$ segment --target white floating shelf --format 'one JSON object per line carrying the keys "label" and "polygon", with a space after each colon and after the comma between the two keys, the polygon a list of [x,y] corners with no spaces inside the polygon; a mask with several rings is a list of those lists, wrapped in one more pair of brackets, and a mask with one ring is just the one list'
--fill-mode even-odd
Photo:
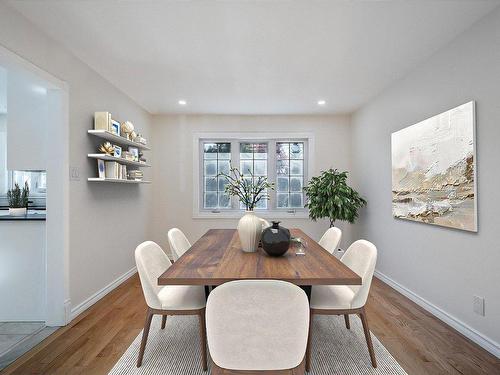
{"label": "white floating shelf", "polygon": [[151,182],[152,181],[136,180],[114,179],[104,178],[106,179],[98,178],[88,178],[89,183],[90,182],[97,182],[116,183],[136,184],[150,184]]}
{"label": "white floating shelf", "polygon": [[117,135],[105,130],[88,130],[88,134],[90,134],[103,139],[116,143],[120,145],[126,145],[134,147],[145,150],[149,150],[151,149],[147,146],[143,144],[137,142],[131,141],[123,137]]}
{"label": "white floating shelf", "polygon": [[123,164],[141,167],[152,167],[149,164],[141,162],[131,161],[124,158],[115,157],[110,155],[104,154],[88,154],[88,158],[99,159],[109,161],[115,161],[120,163]]}

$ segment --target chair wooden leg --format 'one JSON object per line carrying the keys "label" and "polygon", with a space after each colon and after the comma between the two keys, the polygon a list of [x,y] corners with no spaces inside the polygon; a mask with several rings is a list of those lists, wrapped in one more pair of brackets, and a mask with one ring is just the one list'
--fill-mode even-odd
{"label": "chair wooden leg", "polygon": [[200,336],[202,355],[202,367],[205,372],[208,368],[207,363],[207,341],[206,334],[205,313],[205,309],[204,309],[202,310],[201,310],[198,316],[199,317],[200,329]]}
{"label": "chair wooden leg", "polygon": [[311,367],[311,351],[312,331],[313,314],[310,310],[308,337],[306,349],[306,355],[305,368],[306,372],[309,372]]}
{"label": "chair wooden leg", "polygon": [[167,319],[167,315],[163,315],[162,318],[161,329],[163,330],[165,327]]}
{"label": "chair wooden leg", "polygon": [[348,329],[350,329],[350,325],[349,316],[348,314],[344,314],[344,318],[346,327]]}
{"label": "chair wooden leg", "polygon": [[367,319],[365,310],[363,308],[360,313],[360,317],[362,322],[363,327],[368,348],[373,368],[377,368],[377,364],[374,351],[370,333]]}
{"label": "chair wooden leg", "polygon": [[138,358],[137,363],[137,367],[141,367],[147,341],[151,323],[153,315],[155,314],[153,312],[149,307],[148,310],[144,327],[142,339]]}

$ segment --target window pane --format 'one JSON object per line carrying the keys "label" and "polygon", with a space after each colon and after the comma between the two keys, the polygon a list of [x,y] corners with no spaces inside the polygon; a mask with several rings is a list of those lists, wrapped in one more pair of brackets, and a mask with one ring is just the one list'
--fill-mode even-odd
{"label": "window pane", "polygon": [[218,173],[230,174],[230,161],[228,160],[219,160],[218,163]]}
{"label": "window pane", "polygon": [[205,143],[204,146],[204,158],[207,159],[216,159],[217,157],[218,148],[216,143]]}
{"label": "window pane", "polygon": [[258,176],[267,176],[267,160],[255,160],[254,163],[254,174]]}
{"label": "window pane", "polygon": [[302,194],[292,193],[290,195],[290,207],[296,208],[300,208],[303,207],[302,200]]}
{"label": "window pane", "polygon": [[227,160],[231,158],[231,144],[229,143],[219,143],[218,146],[218,150],[219,154],[218,155],[218,160],[223,159]]}
{"label": "window pane", "polygon": [[217,178],[211,177],[207,177],[209,178],[205,178],[205,191],[208,192],[213,192],[213,191],[217,192]]}
{"label": "window pane", "polygon": [[289,161],[287,160],[277,160],[277,175],[288,175],[289,173]]}
{"label": "window pane", "polygon": [[230,208],[230,206],[231,204],[229,195],[219,193],[219,207],[224,208]]}
{"label": "window pane", "polygon": [[277,180],[277,191],[289,192],[289,181],[288,177],[278,177]]}
{"label": "window pane", "polygon": [[205,176],[213,176],[217,175],[217,161],[213,160],[207,160],[204,162],[205,166]]}
{"label": "window pane", "polygon": [[291,143],[290,146],[290,158],[293,159],[303,159],[303,151],[304,145],[301,141],[300,143]]}
{"label": "window pane", "polygon": [[256,143],[258,144],[254,144],[254,158],[257,159],[267,159],[267,143]]}
{"label": "window pane", "polygon": [[241,161],[240,162],[240,172],[244,175],[250,175],[252,172],[253,174],[253,161],[243,160]]}
{"label": "window pane", "polygon": [[291,177],[290,180],[290,191],[293,192],[302,192],[302,185],[303,181],[302,177]]}
{"label": "window pane", "polygon": [[205,193],[205,198],[204,200],[205,204],[205,208],[217,208],[218,202],[218,195],[215,191],[214,193]]}
{"label": "window pane", "polygon": [[220,192],[224,192],[225,191],[225,187],[228,183],[226,178],[222,177],[219,177],[218,180],[218,189]]}
{"label": "window pane", "polygon": [[277,145],[276,150],[276,155],[277,159],[289,159],[289,143],[278,142],[276,145]]}
{"label": "window pane", "polygon": [[301,160],[290,160],[290,175],[303,175],[303,161]]}
{"label": "window pane", "polygon": [[284,194],[277,193],[277,207],[280,208],[284,208],[288,207],[288,193]]}
{"label": "window pane", "polygon": [[240,160],[245,159],[252,159],[253,157],[253,148],[251,143],[240,143]]}

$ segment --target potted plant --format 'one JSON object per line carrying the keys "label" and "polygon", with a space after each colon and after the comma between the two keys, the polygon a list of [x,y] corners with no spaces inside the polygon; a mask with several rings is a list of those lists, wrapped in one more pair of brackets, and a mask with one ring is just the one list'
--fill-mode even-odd
{"label": "potted plant", "polygon": [[354,223],[358,216],[358,210],[367,203],[354,189],[347,185],[347,181],[348,171],[340,172],[335,169],[331,169],[322,172],[318,177],[313,177],[304,189],[307,199],[307,204],[305,205],[309,210],[309,217],[314,221],[323,218],[328,218],[330,222],[330,227],[334,226],[336,220],[347,221],[350,223]]}
{"label": "potted plant", "polygon": [[7,195],[9,207],[9,214],[12,216],[22,216],[26,215],[27,211],[28,202],[29,196],[29,189],[28,184],[26,181],[22,191],[17,183],[16,183],[13,189],[7,191]]}
{"label": "potted plant", "polygon": [[269,190],[274,190],[274,183],[269,183],[266,176],[254,176],[250,170],[249,175],[245,176],[236,168],[231,168],[229,174],[223,173],[218,174],[217,177],[224,177],[227,183],[224,189],[225,193],[231,196],[236,196],[245,207],[245,215],[240,219],[237,227],[243,251],[248,252],[253,252],[257,249],[262,231],[262,221],[255,215],[254,210],[258,203],[264,199],[269,200]]}

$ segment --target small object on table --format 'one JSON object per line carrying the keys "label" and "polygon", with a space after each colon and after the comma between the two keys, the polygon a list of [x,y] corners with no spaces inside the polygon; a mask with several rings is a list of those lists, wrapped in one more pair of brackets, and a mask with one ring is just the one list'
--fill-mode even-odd
{"label": "small object on table", "polygon": [[287,252],[290,244],[290,231],[283,227],[279,226],[280,221],[272,221],[273,225],[263,230],[261,240],[263,249],[271,256],[281,256]]}
{"label": "small object on table", "polygon": [[295,238],[293,238],[289,241],[294,244],[295,250],[295,254],[298,256],[305,255],[305,250],[306,244],[304,240],[299,237]]}

